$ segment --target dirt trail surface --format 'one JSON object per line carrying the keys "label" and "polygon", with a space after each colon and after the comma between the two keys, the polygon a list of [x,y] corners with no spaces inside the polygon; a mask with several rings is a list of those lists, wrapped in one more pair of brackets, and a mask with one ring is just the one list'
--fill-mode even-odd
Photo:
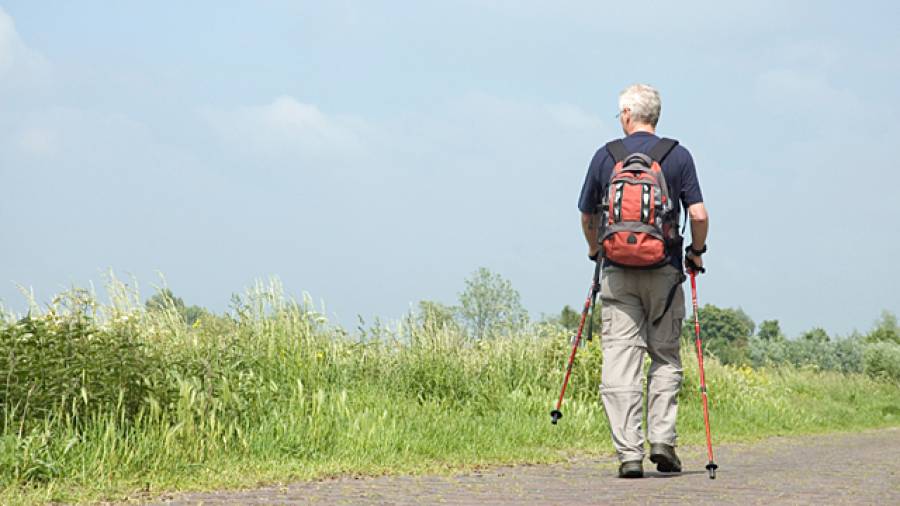
{"label": "dirt trail surface", "polygon": [[612,504],[900,504],[900,428],[852,434],[838,434],[770,439],[752,444],[734,444],[717,447],[716,460],[720,467],[715,480],[710,480],[705,470],[705,448],[680,448],[686,471],[680,474],[659,474],[645,458],[645,479],[617,479],[615,458],[581,459],[562,464],[498,467],[450,476],[411,476],[364,478],[344,478],[290,484],[252,490],[185,494],[173,496],[157,504],[204,505],[219,504],[418,505],[489,505]]}

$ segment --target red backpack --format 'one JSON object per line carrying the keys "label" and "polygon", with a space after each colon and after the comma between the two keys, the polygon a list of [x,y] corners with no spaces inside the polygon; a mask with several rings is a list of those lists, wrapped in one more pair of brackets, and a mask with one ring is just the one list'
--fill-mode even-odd
{"label": "red backpack", "polygon": [[600,241],[603,247],[603,255],[607,262],[614,265],[633,268],[655,268],[669,264],[671,252],[680,248],[680,236],[678,232],[678,209],[668,194],[668,187],[660,165],[663,160],[679,142],[673,139],[663,138],[652,149],[649,154],[629,153],[621,139],[607,143],[606,148],[615,161],[607,192],[603,197]]}

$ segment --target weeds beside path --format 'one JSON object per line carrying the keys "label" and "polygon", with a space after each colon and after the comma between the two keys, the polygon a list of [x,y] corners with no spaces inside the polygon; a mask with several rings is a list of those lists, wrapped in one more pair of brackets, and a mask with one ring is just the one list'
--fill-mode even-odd
{"label": "weeds beside path", "polygon": [[[233,313],[187,323],[174,308],[148,310],[123,294],[110,305],[101,305],[89,294],[73,292],[45,311],[35,310],[23,318],[0,318],[0,504],[70,503],[157,496],[166,491],[213,490],[347,475],[424,474],[524,462],[551,464],[571,455],[605,455],[611,450],[608,425],[596,394],[603,357],[596,343],[579,352],[563,410],[566,416],[559,426],[550,426],[549,414],[569,352],[568,332],[559,326],[544,324],[478,340],[455,327],[411,318],[392,329],[379,328],[354,337],[330,324],[307,303],[286,299],[275,284],[235,298]],[[716,443],[757,440],[770,436],[885,428],[900,425],[900,388],[892,377],[787,366],[759,367],[724,365],[710,357],[706,369],[712,426]],[[679,398],[679,441],[686,446],[704,442],[696,358],[686,342],[684,381]]]}
{"label": "weeds beside path", "polygon": [[506,505],[539,504],[687,504],[899,504],[900,497],[900,429],[893,428],[855,433],[770,438],[751,444],[729,444],[718,448],[717,457],[720,467],[716,480],[709,480],[704,469],[705,451],[701,446],[681,449],[687,472],[680,475],[666,475],[652,471],[643,480],[623,480],[615,478],[616,464],[613,457],[572,461],[567,464],[500,467],[452,476],[349,478],[296,483],[252,490],[188,494],[168,498],[157,504],[216,504],[450,504]]}

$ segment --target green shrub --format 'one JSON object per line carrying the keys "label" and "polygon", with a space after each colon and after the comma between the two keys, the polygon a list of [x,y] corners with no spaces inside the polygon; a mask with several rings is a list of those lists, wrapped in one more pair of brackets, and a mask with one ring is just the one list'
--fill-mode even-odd
{"label": "green shrub", "polygon": [[[720,308],[711,304],[707,304],[699,309],[699,318],[704,350],[717,358],[725,364],[746,364],[749,360],[749,354],[748,345],[755,328],[753,320],[739,308]],[[692,315],[684,319],[681,335],[684,341],[694,341],[694,321]]]}
{"label": "green shrub", "polygon": [[884,310],[872,329],[866,337],[867,342],[887,342],[900,345],[900,326],[895,315],[891,311]]}
{"label": "green shrub", "polygon": [[876,342],[867,345],[864,351],[863,356],[864,369],[867,374],[873,377],[889,379],[896,382],[900,382],[900,345],[890,342]]}
{"label": "green shrub", "polygon": [[101,328],[87,310],[86,301],[75,296],[73,311],[61,314],[53,311],[40,315],[29,315],[17,321],[0,325],[0,397],[4,420],[33,421],[60,414],[80,423],[94,414],[120,411],[125,416],[134,416],[147,392],[146,376],[152,369],[146,348],[133,332],[132,322],[124,321],[115,327]]}
{"label": "green shrub", "polygon": [[862,356],[864,345],[859,339],[855,338],[832,340],[826,340],[818,338],[793,340],[767,340],[754,337],[750,340],[749,351],[750,363],[755,367],[788,364],[797,367],[812,367],[819,370],[837,371],[847,373],[857,373],[863,370]]}

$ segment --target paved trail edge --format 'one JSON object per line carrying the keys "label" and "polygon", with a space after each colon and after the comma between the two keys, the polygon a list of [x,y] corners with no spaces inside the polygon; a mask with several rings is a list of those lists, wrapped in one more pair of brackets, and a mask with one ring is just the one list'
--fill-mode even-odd
{"label": "paved trail edge", "polygon": [[646,478],[639,480],[623,480],[615,477],[616,463],[613,458],[585,459],[563,464],[500,467],[452,476],[405,476],[358,479],[347,478],[297,483],[251,490],[183,494],[160,499],[159,505],[265,504],[402,505],[433,504],[495,506],[565,504],[761,504],[900,504],[900,428],[855,433],[775,438],[751,444],[722,445],[716,452],[720,466],[716,480],[709,480],[704,469],[706,458],[704,446],[681,449],[686,471],[679,475],[657,474],[645,459]]}

